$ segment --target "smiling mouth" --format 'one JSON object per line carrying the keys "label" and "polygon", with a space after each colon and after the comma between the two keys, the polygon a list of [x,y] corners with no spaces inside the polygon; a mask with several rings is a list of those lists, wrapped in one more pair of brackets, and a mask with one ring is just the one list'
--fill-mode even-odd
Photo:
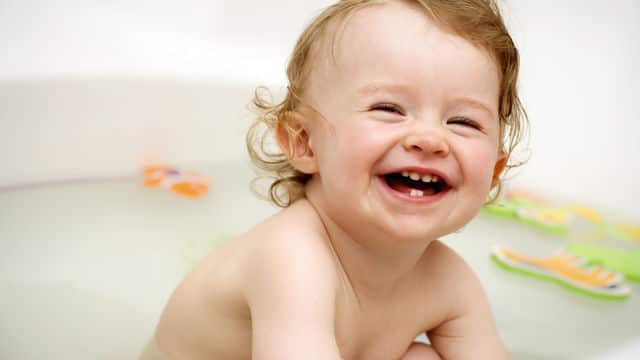
{"label": "smiling mouth", "polygon": [[431,174],[422,174],[411,171],[404,171],[396,173],[391,173],[383,175],[383,179],[390,188],[398,192],[409,196],[413,198],[422,198],[436,195],[451,188],[446,181],[438,176]]}

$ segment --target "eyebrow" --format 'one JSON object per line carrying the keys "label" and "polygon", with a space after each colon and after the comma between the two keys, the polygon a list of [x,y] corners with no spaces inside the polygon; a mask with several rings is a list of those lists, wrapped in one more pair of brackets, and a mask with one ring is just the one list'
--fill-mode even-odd
{"label": "eyebrow", "polygon": [[361,95],[369,95],[377,93],[383,91],[406,91],[406,86],[401,84],[396,84],[377,82],[375,83],[371,83],[361,87],[361,88],[357,89],[357,93]]}
{"label": "eyebrow", "polygon": [[490,106],[483,102],[469,97],[459,97],[453,99],[452,103],[459,104],[464,104],[468,106],[470,106],[483,111],[487,113],[493,118],[497,117],[497,115],[492,111]]}

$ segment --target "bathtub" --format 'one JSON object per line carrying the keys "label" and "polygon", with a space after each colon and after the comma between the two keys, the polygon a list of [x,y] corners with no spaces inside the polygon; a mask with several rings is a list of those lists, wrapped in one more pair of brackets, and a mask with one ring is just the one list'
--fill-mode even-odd
{"label": "bathtub", "polygon": [[[0,237],[3,247],[0,257],[1,310],[0,315],[0,359],[133,359],[151,334],[164,304],[173,289],[190,267],[218,243],[246,230],[253,224],[276,211],[274,207],[256,198],[249,190],[249,182],[254,175],[246,161],[236,161],[198,169],[213,178],[213,185],[207,197],[197,200],[182,198],[166,190],[143,188],[140,176],[100,181],[88,181],[0,191]],[[489,260],[489,250],[493,244],[498,243],[542,256],[561,247],[561,240],[523,228],[506,220],[480,216],[461,231],[446,238],[446,242],[464,256],[478,274],[488,294],[501,335],[515,359],[636,359],[640,348],[640,286],[635,285],[632,296],[627,301],[605,301],[570,292],[559,286],[503,271]]]}
{"label": "bathtub", "polygon": [[191,266],[213,246],[217,240],[246,230],[249,225],[273,212],[274,208],[262,202],[256,201],[246,187],[250,172],[244,163],[221,165],[204,172],[212,177],[214,185],[209,195],[203,200],[185,199],[163,190],[143,188],[138,177],[110,180],[103,182],[86,182],[0,192],[0,238],[4,247],[0,256],[2,305],[0,317],[0,359],[132,359],[151,335],[160,312],[172,289]]}

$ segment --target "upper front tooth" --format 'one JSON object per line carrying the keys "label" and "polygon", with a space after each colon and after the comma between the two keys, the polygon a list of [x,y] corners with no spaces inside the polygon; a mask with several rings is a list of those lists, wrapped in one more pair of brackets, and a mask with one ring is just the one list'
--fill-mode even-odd
{"label": "upper front tooth", "polygon": [[422,182],[431,182],[433,178],[429,175],[426,175],[422,177]]}
{"label": "upper front tooth", "polygon": [[421,177],[418,173],[412,172],[408,174],[411,179],[416,181],[421,179]]}
{"label": "upper front tooth", "polygon": [[432,176],[431,179],[432,182],[438,182],[439,180],[440,179],[436,176]]}
{"label": "upper front tooth", "polygon": [[409,177],[409,173],[408,171],[404,171],[400,174],[404,177]]}

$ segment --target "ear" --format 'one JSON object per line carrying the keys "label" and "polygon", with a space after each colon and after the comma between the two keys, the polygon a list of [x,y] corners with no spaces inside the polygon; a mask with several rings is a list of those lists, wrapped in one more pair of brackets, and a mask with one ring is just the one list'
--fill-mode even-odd
{"label": "ear", "polygon": [[505,154],[501,151],[498,156],[498,158],[494,167],[494,171],[491,186],[492,189],[499,184],[499,178],[502,173],[506,167],[506,166],[508,159],[507,155]]}
{"label": "ear", "polygon": [[276,127],[276,139],[278,144],[285,154],[287,158],[294,168],[301,172],[308,174],[313,174],[317,172],[317,168],[316,159],[312,150],[308,127],[308,122],[306,118],[298,112],[292,111],[284,113],[282,119],[278,123]]}

